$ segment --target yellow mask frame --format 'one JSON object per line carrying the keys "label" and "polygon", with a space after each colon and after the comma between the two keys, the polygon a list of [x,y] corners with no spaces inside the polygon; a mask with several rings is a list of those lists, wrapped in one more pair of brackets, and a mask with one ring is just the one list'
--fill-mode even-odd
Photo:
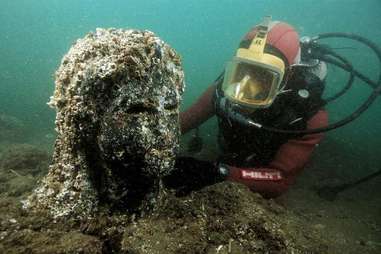
{"label": "yellow mask frame", "polygon": [[[264,53],[269,25],[272,17],[265,17],[264,21],[257,28],[258,30],[249,47],[250,48],[239,48],[237,51],[235,56],[232,61],[228,63],[225,72],[224,82],[222,88],[225,93],[226,97],[236,103],[245,105],[252,108],[262,108],[270,106],[274,100],[276,96],[285,71],[285,62],[280,58],[270,54]],[[258,86],[254,80],[256,76],[253,72],[265,73],[266,85]],[[264,98],[249,98],[246,93],[258,93],[266,89]],[[251,75],[245,75],[241,73],[245,71],[251,72]],[[236,76],[240,76],[240,81],[236,80]]]}

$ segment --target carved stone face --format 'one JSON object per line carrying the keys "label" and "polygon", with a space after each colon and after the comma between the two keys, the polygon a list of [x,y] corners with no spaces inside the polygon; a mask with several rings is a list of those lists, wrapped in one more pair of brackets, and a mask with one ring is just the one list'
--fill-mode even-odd
{"label": "carved stone face", "polygon": [[[98,131],[96,135],[96,142],[100,158],[106,171],[107,184],[103,185],[113,198],[118,203],[127,202],[131,207],[135,201],[139,203],[143,199],[147,199],[147,194],[157,193],[159,186],[159,180],[170,173],[174,167],[176,152],[179,146],[179,108],[181,96],[183,92],[183,74],[178,56],[163,42],[156,39],[148,45],[144,45],[143,49],[138,47],[131,50],[128,55],[123,61],[127,65],[123,68],[127,71],[113,76],[112,80],[105,78],[100,83],[102,87],[109,87],[100,93],[103,98],[99,100],[97,104],[102,104],[102,109],[98,119]],[[152,36],[146,39],[152,41]]]}
{"label": "carved stone face", "polygon": [[179,93],[173,84],[163,82],[153,86],[145,87],[141,85],[133,86],[123,86],[115,91],[115,96],[110,106],[104,115],[101,124],[100,132],[98,136],[98,144],[105,161],[110,164],[114,168],[123,168],[120,170],[127,170],[133,174],[141,173],[145,177],[161,177],[168,174],[173,168],[176,150],[178,148],[179,130],[178,114],[179,106]]}

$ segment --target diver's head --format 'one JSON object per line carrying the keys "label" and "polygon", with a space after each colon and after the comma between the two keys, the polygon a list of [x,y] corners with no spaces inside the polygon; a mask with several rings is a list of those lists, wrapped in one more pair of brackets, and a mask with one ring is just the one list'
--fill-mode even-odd
{"label": "diver's head", "polygon": [[271,21],[271,17],[265,17],[263,22],[249,31],[241,41],[236,54],[226,67],[224,81],[222,88],[226,97],[234,103],[253,109],[270,107],[280,90],[288,67],[300,61],[300,53],[299,36],[293,27],[286,23],[277,21]]}

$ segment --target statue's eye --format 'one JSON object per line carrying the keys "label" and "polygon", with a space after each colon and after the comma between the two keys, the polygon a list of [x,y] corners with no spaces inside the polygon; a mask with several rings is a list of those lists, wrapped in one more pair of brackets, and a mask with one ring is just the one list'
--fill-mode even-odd
{"label": "statue's eye", "polygon": [[174,110],[179,106],[175,103],[169,103],[171,104],[166,104],[164,105],[164,109],[169,110]]}
{"label": "statue's eye", "polygon": [[144,103],[140,103],[138,104],[132,105],[127,109],[126,113],[129,114],[136,114],[145,113],[152,114],[157,113],[157,109],[154,107],[148,105],[142,104]]}

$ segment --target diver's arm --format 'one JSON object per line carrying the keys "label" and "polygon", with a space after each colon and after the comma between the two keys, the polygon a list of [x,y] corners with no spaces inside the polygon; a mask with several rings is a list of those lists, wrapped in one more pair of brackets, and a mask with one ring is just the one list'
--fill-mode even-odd
{"label": "diver's arm", "polygon": [[[281,146],[272,162],[265,168],[239,168],[227,166],[229,171],[227,179],[245,184],[252,190],[261,194],[265,197],[270,198],[276,197],[287,191],[288,187],[294,182],[296,176],[308,161],[315,147],[316,147],[323,137],[322,133],[306,135],[298,139],[293,139],[289,141]],[[317,113],[308,121],[307,126],[308,129],[312,129],[327,126],[328,124],[328,116],[327,112],[322,110]]]}
{"label": "diver's arm", "polygon": [[197,127],[204,122],[210,118],[215,114],[215,110],[213,101],[213,97],[216,90],[216,86],[217,85],[213,84],[204,92],[192,106],[183,112],[180,113],[180,123],[181,133],[184,134],[192,129]]}

